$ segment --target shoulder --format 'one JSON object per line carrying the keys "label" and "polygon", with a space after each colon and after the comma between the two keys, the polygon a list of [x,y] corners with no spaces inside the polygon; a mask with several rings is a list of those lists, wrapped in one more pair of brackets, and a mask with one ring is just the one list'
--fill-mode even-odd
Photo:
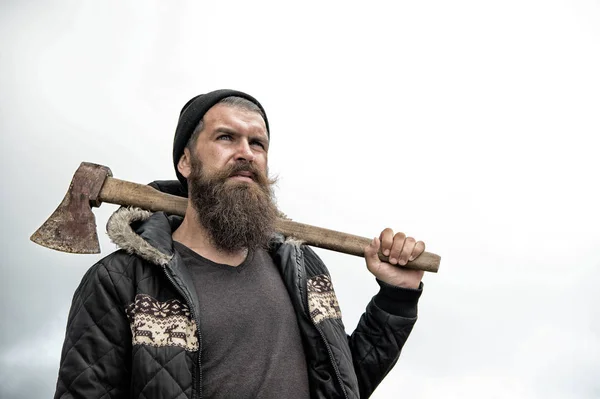
{"label": "shoulder", "polygon": [[88,296],[93,294],[97,295],[103,293],[118,298],[128,297],[134,290],[139,281],[155,273],[153,269],[158,267],[149,264],[135,255],[130,254],[123,250],[118,250],[101,259],[89,268],[83,277],[75,295],[79,295]]}
{"label": "shoulder", "polygon": [[312,276],[325,274],[329,275],[327,268],[322,260],[312,248],[304,244],[300,241],[292,238],[285,238],[281,235],[277,235],[272,239],[269,251],[274,260],[283,267],[295,266],[304,268],[306,272],[306,276],[310,278]]}
{"label": "shoulder", "polygon": [[321,275],[325,275],[329,276],[329,272],[324,262],[312,248],[306,245],[301,245],[299,248],[301,252],[303,258],[306,271],[309,277]]}
{"label": "shoulder", "polygon": [[273,241],[270,250],[271,255],[284,276],[294,276],[299,279],[301,285],[305,284],[310,292],[312,287],[318,291],[322,288],[326,288],[326,291],[333,291],[330,272],[324,262],[314,250],[310,247],[297,240],[289,238],[285,239],[281,236],[277,241]]}
{"label": "shoulder", "polygon": [[133,269],[140,260],[137,256],[130,254],[123,250],[118,250],[101,259],[92,266],[91,266],[86,275],[89,278],[111,278],[117,276],[122,276],[123,278],[132,279]]}

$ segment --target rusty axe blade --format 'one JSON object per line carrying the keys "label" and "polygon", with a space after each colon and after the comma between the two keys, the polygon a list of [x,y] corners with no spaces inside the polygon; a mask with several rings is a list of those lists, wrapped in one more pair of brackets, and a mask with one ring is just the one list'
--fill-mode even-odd
{"label": "rusty axe blade", "polygon": [[[103,202],[126,206],[132,206],[156,212],[163,211],[170,214],[184,216],[187,208],[187,199],[161,192],[151,187],[113,178],[109,168],[101,165],[83,162],[75,173],[68,191],[63,201],[47,221],[32,235],[31,240],[45,247],[71,253],[100,253],[95,218],[91,210],[93,206],[98,207]],[[366,238],[283,219],[277,219],[275,229],[287,237],[293,237],[309,245],[357,256],[364,256],[364,249],[372,241]],[[432,272],[437,272],[440,264],[440,256],[425,252],[404,267]],[[380,253],[379,256],[382,261],[388,261],[388,257]]]}
{"label": "rusty axe blade", "polygon": [[56,250],[72,253],[91,254],[100,252],[95,219],[90,206],[100,206],[99,196],[102,186],[107,177],[113,176],[110,169],[104,166],[83,162],[75,173],[71,182],[69,189],[61,203],[50,217],[30,238],[34,243]]}

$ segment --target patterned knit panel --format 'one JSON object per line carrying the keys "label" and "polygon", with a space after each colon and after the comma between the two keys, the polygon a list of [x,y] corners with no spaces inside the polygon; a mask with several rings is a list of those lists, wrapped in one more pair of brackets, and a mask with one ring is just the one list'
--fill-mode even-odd
{"label": "patterned knit panel", "polygon": [[319,323],[326,319],[341,319],[342,315],[330,278],[328,275],[323,274],[312,277],[307,280],[307,286],[309,309],[311,318],[315,324]]}
{"label": "patterned knit panel", "polygon": [[148,295],[137,294],[134,302],[128,305],[125,310],[130,323],[134,345],[147,345],[156,347],[177,346],[189,351],[198,351],[198,345],[196,333],[196,324],[191,318],[190,307],[176,299],[161,302]]}

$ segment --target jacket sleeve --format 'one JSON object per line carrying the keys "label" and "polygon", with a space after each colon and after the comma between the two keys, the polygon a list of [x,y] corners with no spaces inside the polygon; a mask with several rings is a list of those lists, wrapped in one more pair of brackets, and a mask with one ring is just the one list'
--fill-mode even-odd
{"label": "jacket sleeve", "polygon": [[123,398],[128,397],[130,374],[131,333],[119,287],[125,286],[126,282],[130,282],[129,277],[99,262],[87,272],[74,295],[66,329],[66,334],[62,352],[55,398],[84,398],[88,399],[103,398]]}
{"label": "jacket sleeve", "polygon": [[378,280],[380,291],[370,302],[361,318],[357,327],[349,339],[349,343],[353,359],[354,366],[358,381],[361,398],[368,398],[398,360],[401,351],[417,319],[417,303],[422,291],[422,282],[418,289],[406,289],[393,286]]}

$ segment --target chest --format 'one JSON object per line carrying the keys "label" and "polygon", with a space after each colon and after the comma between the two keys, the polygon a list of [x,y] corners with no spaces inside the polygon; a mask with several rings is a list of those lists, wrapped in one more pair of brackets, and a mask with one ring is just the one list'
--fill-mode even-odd
{"label": "chest", "polygon": [[237,345],[241,342],[264,339],[265,335],[270,336],[284,335],[297,328],[297,320],[289,295],[277,268],[267,252],[253,254],[251,259],[240,266],[236,267],[206,263],[189,263],[189,268],[193,278],[199,302],[199,319],[203,342],[209,347],[211,343],[217,343],[221,346],[231,341]]}

